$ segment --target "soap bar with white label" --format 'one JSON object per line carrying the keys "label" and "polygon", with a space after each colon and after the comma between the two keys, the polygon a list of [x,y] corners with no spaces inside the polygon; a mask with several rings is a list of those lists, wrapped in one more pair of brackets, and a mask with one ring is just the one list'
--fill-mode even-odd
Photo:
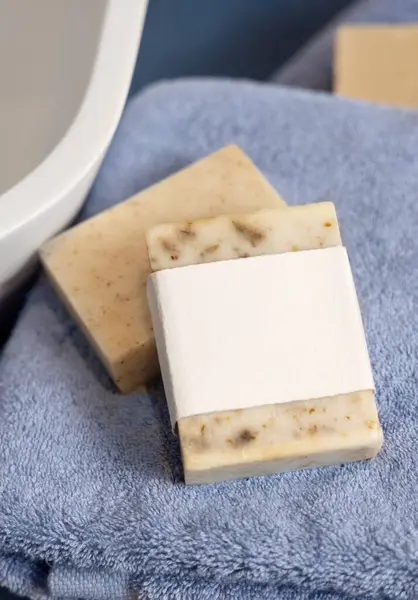
{"label": "soap bar with white label", "polygon": [[[195,484],[347,462],[373,457],[382,445],[382,434],[372,389],[361,389],[354,392],[306,400],[276,403],[269,401],[265,405],[227,410],[214,410],[178,418],[174,414],[175,408],[171,407],[172,421],[176,421],[180,438],[186,483]],[[247,228],[268,234],[263,252],[260,244],[247,246],[248,254],[280,253],[300,249],[309,250],[340,246],[341,242],[333,205],[329,203],[291,208],[280,211],[267,211],[241,218]],[[228,232],[235,237],[236,229],[227,218],[216,218],[187,224],[197,236],[188,242],[187,252],[179,246],[182,264],[189,260],[192,265],[197,261],[202,245],[211,242],[221,243],[217,259],[224,260],[237,257],[233,247],[227,243]],[[179,240],[178,225],[163,229],[157,228],[148,235],[149,251],[152,256],[157,255],[160,247],[159,235],[154,235],[158,230]],[[172,267],[170,258],[163,254],[158,259],[158,265]],[[168,396],[172,395],[169,378],[165,377],[164,381]],[[156,330],[160,329],[160,317],[154,309]],[[162,363],[166,360],[163,349],[159,354]],[[294,229],[296,215],[298,219],[298,227]],[[243,351],[241,343],[236,355]],[[276,370],[281,371],[279,358]],[[262,220],[268,212],[270,219]],[[164,315],[166,328],[168,315]],[[150,293],[150,301],[156,306]],[[170,293],[170,304],[173,297]]]}
{"label": "soap bar with white label", "polygon": [[247,156],[237,146],[227,146],[145,190],[132,198],[65,232],[46,244],[41,251],[41,258],[53,284],[94,348],[111,376],[121,391],[128,392],[145,383],[158,373],[158,363],[145,289],[146,280],[150,272],[145,236],[147,229],[161,222],[216,216],[223,213],[253,211],[259,209],[285,206],[284,202]]}
{"label": "soap bar with white label", "polygon": [[153,271],[184,266],[211,262],[318,248],[332,247],[342,245],[334,206],[330,201],[315,204],[298,206],[286,209],[266,209],[250,214],[222,215],[218,217],[202,219],[174,224],[161,224],[154,227],[147,232],[146,236],[151,268]]}

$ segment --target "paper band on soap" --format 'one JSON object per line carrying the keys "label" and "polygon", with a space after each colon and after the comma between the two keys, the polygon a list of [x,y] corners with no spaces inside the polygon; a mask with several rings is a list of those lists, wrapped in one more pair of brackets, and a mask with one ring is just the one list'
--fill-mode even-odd
{"label": "paper band on soap", "polygon": [[149,277],[148,294],[160,362],[172,424],[181,418],[199,414],[305,400],[351,393],[374,388],[373,380],[357,297],[346,250],[343,246],[327,249],[315,250],[204,264],[158,272]]}

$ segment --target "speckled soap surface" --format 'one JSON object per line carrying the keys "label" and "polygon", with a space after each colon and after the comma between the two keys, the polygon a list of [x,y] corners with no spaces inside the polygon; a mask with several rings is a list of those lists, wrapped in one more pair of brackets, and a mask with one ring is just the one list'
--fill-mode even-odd
{"label": "speckled soap surface", "polygon": [[159,224],[146,233],[146,237],[151,267],[153,271],[209,262],[257,256],[341,245],[341,240],[334,205],[330,202],[323,202],[312,205],[298,206],[284,211],[275,209],[264,209],[251,214],[222,215],[216,218],[210,218],[171,224]]}
{"label": "speckled soap surface", "polygon": [[[185,479],[187,483],[196,484],[312,467],[341,463],[373,457],[381,447],[383,438],[372,389],[353,393],[296,402],[272,404],[243,409],[212,412],[180,418],[177,423],[182,451]],[[334,204],[327,202],[278,210],[264,210],[253,214],[229,216],[157,226],[148,232],[147,239],[151,264],[155,270],[191,265],[212,260],[226,260],[268,254],[275,254],[342,246]],[[205,249],[215,245],[217,250],[208,253]]]}
{"label": "speckled soap surface", "polygon": [[67,231],[46,244],[41,251],[41,259],[58,293],[91,343],[118,387],[124,392],[128,392],[145,383],[159,372],[158,363],[145,289],[146,280],[150,271],[145,236],[147,230],[160,222],[209,217],[232,212],[238,213],[285,206],[284,202],[247,156],[236,146],[227,146],[164,180],[130,199]]}
{"label": "speckled soap surface", "polygon": [[194,484],[202,483],[323,466],[365,459],[375,456],[382,444],[382,432],[379,422],[373,391],[362,391],[357,393],[322,398],[314,400],[262,406],[243,410],[226,411],[189,417],[179,420],[178,425],[186,482]]}

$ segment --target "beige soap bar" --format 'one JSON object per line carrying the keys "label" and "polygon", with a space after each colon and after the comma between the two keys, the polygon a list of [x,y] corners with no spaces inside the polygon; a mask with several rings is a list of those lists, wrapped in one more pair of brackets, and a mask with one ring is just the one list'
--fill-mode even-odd
{"label": "beige soap bar", "polygon": [[124,392],[128,392],[145,383],[158,373],[158,363],[145,289],[147,276],[150,272],[145,236],[146,230],[162,222],[209,217],[232,212],[243,213],[263,208],[277,208],[286,204],[240,148],[230,145],[182,170],[124,202],[76,226],[47,243],[41,250],[41,259],[57,291],[93,346],[117,386]]}
{"label": "beige soap bar", "polygon": [[250,214],[223,215],[218,217],[202,219],[174,224],[160,224],[149,230],[146,235],[151,268],[153,271],[202,263],[311,249],[330,247],[341,245],[341,239],[334,205],[328,201],[316,204],[299,206],[286,209],[266,209]]}
{"label": "beige soap bar", "polygon": [[418,108],[418,25],[363,25],[353,26],[343,26],[337,33],[335,45],[334,74],[334,92],[342,96],[363,100],[376,102],[394,106]]}
{"label": "beige soap bar", "polygon": [[[381,447],[383,438],[376,407],[373,390],[364,390],[356,393],[305,401],[277,404],[240,410],[216,412],[179,419],[177,423],[182,452],[185,480],[188,484],[198,484],[348,462],[373,457]],[[211,244],[219,244],[215,260],[222,260],[271,253],[318,249],[342,245],[334,205],[328,202],[278,210],[266,210],[250,215],[240,215],[238,229],[234,221],[238,218],[227,216],[173,225],[163,225],[153,228],[147,236],[154,269],[173,267],[171,258],[164,250],[160,239],[166,237],[177,244],[177,263],[184,265],[208,261],[207,253],[201,249]],[[184,237],[181,232],[185,227],[195,235]],[[243,235],[251,230],[253,235]]]}

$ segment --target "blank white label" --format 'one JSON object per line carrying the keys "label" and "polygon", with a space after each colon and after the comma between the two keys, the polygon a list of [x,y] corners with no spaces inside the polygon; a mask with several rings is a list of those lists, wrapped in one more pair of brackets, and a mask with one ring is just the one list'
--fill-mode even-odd
{"label": "blank white label", "polygon": [[311,399],[374,389],[373,380],[357,297],[346,250],[343,246],[328,249],[307,251],[211,263],[161,271],[150,275],[148,289],[149,299],[163,379],[173,425],[180,418],[199,414]]}

